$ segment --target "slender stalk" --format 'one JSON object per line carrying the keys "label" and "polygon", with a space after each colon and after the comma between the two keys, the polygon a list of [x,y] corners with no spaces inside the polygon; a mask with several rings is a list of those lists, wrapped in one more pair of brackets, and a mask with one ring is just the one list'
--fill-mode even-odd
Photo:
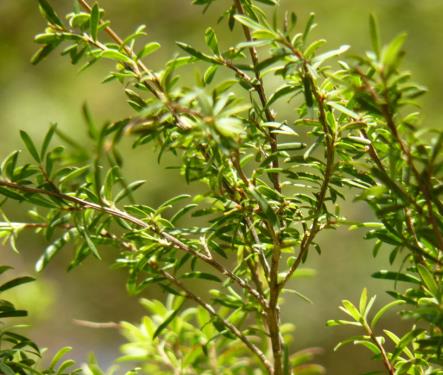
{"label": "slender stalk", "polygon": [[380,351],[383,361],[383,363],[386,369],[390,375],[395,375],[395,370],[393,364],[390,362],[388,354],[385,349],[372,330],[369,326],[368,324],[364,324],[363,326],[367,333],[371,338],[371,339]]}
{"label": "slender stalk", "polygon": [[296,56],[303,62],[303,71],[309,82],[313,94],[316,100],[319,112],[319,120],[323,128],[326,146],[326,164],[322,184],[317,199],[317,204],[315,209],[313,221],[309,229],[305,233],[301,242],[299,254],[284,278],[280,284],[280,288],[283,288],[298,268],[306,256],[312,243],[320,229],[320,217],[323,210],[330,181],[333,173],[335,156],[335,151],[334,140],[335,136],[328,125],[326,117],[326,110],[323,96],[321,95],[316,86],[314,80],[311,76],[307,67],[308,62],[304,58],[302,54],[296,49],[292,45],[289,40],[281,42]]}
{"label": "slender stalk", "polygon": [[[270,292],[269,307],[267,311],[268,326],[271,342],[274,361],[274,365],[273,369],[275,375],[281,375],[283,372],[282,355],[282,342],[280,332],[280,318],[278,300],[280,291],[278,283],[278,278],[281,255],[281,250],[278,238],[274,239],[274,245],[270,269]],[[258,67],[259,63],[257,50],[254,46],[250,46],[249,50],[252,62],[252,65],[257,83],[254,88],[258,95],[267,121],[275,121],[275,117],[268,105],[268,102],[262,78]],[[270,145],[272,154],[276,155],[278,143],[276,134],[269,130]],[[274,187],[276,191],[281,192],[281,187],[278,173],[273,172],[269,174]],[[239,15],[244,15],[245,13],[241,0],[234,0],[234,4]],[[248,27],[242,25],[243,31],[246,39],[249,43],[254,40]],[[271,164],[274,169],[279,168],[279,161],[277,156],[275,156]],[[272,236],[275,237],[275,232]]]}

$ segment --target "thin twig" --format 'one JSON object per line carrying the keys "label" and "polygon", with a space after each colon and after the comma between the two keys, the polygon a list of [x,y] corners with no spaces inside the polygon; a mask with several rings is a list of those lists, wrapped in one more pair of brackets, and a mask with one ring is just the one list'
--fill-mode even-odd
{"label": "thin twig", "polygon": [[326,146],[326,163],[323,181],[317,199],[317,204],[315,209],[313,221],[309,229],[305,233],[301,242],[299,254],[289,270],[286,274],[284,279],[280,283],[280,289],[284,287],[305,258],[311,245],[320,229],[319,223],[324,204],[326,199],[326,195],[333,172],[335,153],[334,139],[335,137],[327,122],[324,98],[319,92],[311,75],[307,67],[308,62],[300,52],[289,41],[283,40],[280,42],[289,49],[303,64],[303,72],[308,80],[317,103],[319,111],[319,121],[323,128]]}
{"label": "thin twig", "polygon": [[[275,117],[268,105],[268,101],[259,69],[259,62],[257,50],[254,46],[250,46],[249,50],[252,62],[252,65],[257,82],[258,83],[253,86],[258,95],[267,121],[271,122],[275,121]],[[272,154],[277,154],[277,147],[278,143],[276,134],[269,131],[270,143]],[[281,187],[279,179],[279,174],[273,171],[271,178],[275,189],[279,192],[281,192]],[[238,14],[243,16],[245,13],[241,0],[233,0]],[[242,27],[245,37],[248,42],[252,42],[253,40],[251,33],[248,27],[244,25]],[[279,161],[277,157],[274,157],[272,163],[272,168],[279,168]]]}
{"label": "thin twig", "polygon": [[83,320],[75,319],[73,321],[76,325],[88,328],[99,329],[116,329],[120,328],[120,324],[115,322],[95,322]]}
{"label": "thin twig", "polygon": [[383,359],[383,363],[386,369],[390,375],[394,375],[395,371],[394,367],[390,361],[387,353],[383,345],[381,344],[372,330],[367,324],[364,324],[364,328],[371,339],[380,351],[381,355]]}

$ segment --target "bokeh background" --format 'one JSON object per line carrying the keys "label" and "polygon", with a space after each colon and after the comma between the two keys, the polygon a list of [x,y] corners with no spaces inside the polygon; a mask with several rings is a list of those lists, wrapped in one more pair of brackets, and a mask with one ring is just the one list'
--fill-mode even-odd
{"label": "bokeh background", "polygon": [[[41,140],[50,122],[54,122],[81,142],[85,139],[83,122],[80,113],[81,106],[86,100],[98,122],[120,118],[131,112],[120,86],[116,84],[100,84],[108,67],[98,64],[82,74],[65,59],[55,55],[37,67],[31,66],[29,60],[35,49],[32,37],[45,27],[34,0],[0,0],[0,158],[21,146],[17,130],[24,129],[36,138]],[[74,346],[73,356],[81,361],[93,350],[103,366],[108,366],[117,355],[122,339],[114,330],[93,330],[73,325],[73,319],[85,319],[93,321],[138,321],[143,313],[135,298],[126,296],[124,284],[125,273],[110,268],[116,253],[104,254],[105,261],[99,262],[91,259],[72,273],[64,272],[70,255],[69,250],[38,277],[38,282],[22,288],[14,297],[19,305],[30,310],[33,328],[27,331],[38,343],[53,352],[62,345]],[[423,126],[441,128],[443,113],[443,24],[443,0],[281,0],[282,8],[295,11],[302,24],[310,12],[316,12],[318,25],[313,37],[326,37],[331,48],[344,44],[352,44],[351,53],[360,53],[370,46],[367,23],[370,12],[374,12],[379,18],[385,42],[401,31],[408,31],[406,67],[412,71],[416,80],[429,88],[429,93],[421,102],[424,114]],[[283,319],[297,325],[294,347],[317,346],[324,348],[324,353],[318,360],[328,368],[328,374],[356,374],[378,368],[363,349],[345,348],[335,354],[332,349],[338,340],[352,332],[325,327],[325,320],[341,316],[337,307],[342,298],[357,299],[362,287],[368,287],[370,293],[378,295],[377,306],[388,300],[384,291],[392,286],[369,278],[370,273],[387,266],[387,254],[383,253],[375,260],[371,254],[371,244],[362,240],[363,232],[342,230],[322,236],[323,253],[320,258],[314,253],[307,263],[318,270],[316,278],[297,281],[293,286],[313,299],[313,305],[293,297],[287,301],[283,311]],[[230,0],[217,0],[218,5],[202,16],[200,8],[191,5],[191,0],[103,0],[99,3],[104,7],[115,28],[122,34],[129,33],[138,23],[148,24],[149,37],[162,43],[163,47],[151,60],[151,66],[158,67],[176,52],[174,41],[185,41],[197,46],[203,45],[203,32],[208,24],[215,24],[219,14],[218,9],[226,6]],[[189,189],[176,174],[157,166],[151,149],[127,152],[126,172],[129,178],[145,178],[149,182],[139,198],[155,206],[165,199]],[[6,246],[1,248],[1,263],[14,264],[18,273],[33,273],[33,265],[45,243],[37,237],[25,236],[19,242],[20,254],[15,254]],[[363,205],[353,204],[345,207],[348,216],[357,219],[369,218],[369,213]],[[236,37],[220,24],[217,28],[222,44],[227,45]],[[53,0],[60,12],[69,9],[71,0]],[[24,219],[23,208],[10,206],[14,220]],[[402,325],[394,315],[384,323],[401,331]],[[149,291],[143,297],[161,296],[155,291]]]}

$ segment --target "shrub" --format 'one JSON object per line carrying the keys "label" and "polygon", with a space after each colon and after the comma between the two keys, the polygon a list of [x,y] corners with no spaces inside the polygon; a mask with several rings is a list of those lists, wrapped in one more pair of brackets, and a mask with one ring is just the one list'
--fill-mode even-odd
{"label": "shrub", "polygon": [[[404,289],[388,292],[394,300],[373,314],[371,309],[375,299],[363,291],[358,305],[344,299],[341,308],[351,320],[330,320],[328,325],[355,325],[358,334],[337,345],[351,343],[366,346],[389,374],[442,374],[443,325],[441,271],[443,243],[442,227],[442,132],[419,129],[413,100],[425,91],[399,67],[403,54],[404,33],[382,47],[375,18],[370,19],[372,52],[344,59],[348,46],[320,53],[324,40],[309,40],[315,16],[301,27],[294,13],[270,21],[268,14],[277,4],[276,0],[233,0],[220,19],[230,28],[240,28],[245,38],[226,49],[210,26],[203,35],[207,46],[203,52],[185,43],[177,43],[183,54],[166,62],[159,72],[148,67],[151,56],[160,46],[156,41],[146,41],[143,25],[125,38],[116,35],[99,4],[78,0],[64,21],[46,0],[38,0],[48,27],[34,39],[42,46],[31,60],[36,65],[63,44],[63,55],[86,68],[103,59],[115,63],[105,82],[120,81],[135,114],[98,128],[85,106],[84,115],[95,150],[87,151],[52,125],[40,146],[24,131],[20,134],[33,163],[19,164],[19,151],[12,152],[1,164],[0,195],[29,205],[30,222],[17,223],[6,220],[0,234],[13,243],[19,232],[34,230],[50,242],[35,266],[41,272],[69,242],[77,249],[68,269],[74,269],[89,256],[100,258],[101,246],[114,246],[120,250],[115,263],[128,271],[127,291],[135,295],[152,286],[165,290],[167,301],[141,300],[149,313],[138,326],[126,322],[118,325],[127,340],[120,359],[138,366],[128,373],[169,374],[324,374],[324,368],[312,362],[316,349],[293,352],[290,344],[293,334],[291,325],[280,322],[280,306],[290,280],[307,272],[303,265],[312,251],[321,252],[316,240],[320,232],[344,226],[367,229],[366,238],[375,241],[374,256],[382,249],[390,252],[390,262],[401,259],[400,271],[379,270],[372,276],[408,285]],[[176,196],[155,208],[135,200],[134,193],[144,181],[126,181],[123,171],[125,157],[118,150],[121,139],[132,136],[134,147],[157,146],[159,159],[167,152],[178,160],[177,170],[187,183],[200,183],[202,194]],[[8,330],[2,332],[1,369],[4,374],[66,374],[71,373],[104,374],[93,357],[82,369],[73,370],[74,361],[57,362],[69,351],[63,348],[45,371],[38,366],[39,348],[29,340]],[[339,210],[351,194],[371,207],[378,221],[351,224]],[[411,322],[410,330],[401,337],[377,326],[383,314],[399,304],[401,316]],[[180,84],[180,75],[189,73],[189,67],[202,71],[193,85]],[[25,314],[4,300],[1,318]],[[274,109],[277,104],[291,107],[296,120],[281,117]],[[31,280],[21,277],[0,287],[0,291]],[[68,149],[52,145],[55,135],[67,144]],[[200,282],[210,293],[197,292],[192,281]],[[281,85],[273,92],[268,86],[270,76]],[[206,9],[216,0],[193,0]]]}

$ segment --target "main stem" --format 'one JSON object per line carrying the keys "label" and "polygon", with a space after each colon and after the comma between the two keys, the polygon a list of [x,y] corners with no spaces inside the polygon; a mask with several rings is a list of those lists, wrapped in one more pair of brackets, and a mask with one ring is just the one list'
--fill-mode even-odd
{"label": "main stem", "polygon": [[[269,229],[272,234],[274,244],[271,262],[270,277],[269,287],[270,291],[269,305],[266,311],[267,324],[271,342],[274,363],[272,375],[283,375],[282,346],[282,340],[280,330],[280,311],[278,303],[280,289],[278,280],[279,268],[281,256],[281,247],[279,237],[270,227]],[[259,63],[257,50],[252,45],[249,49],[252,65],[257,83],[253,86],[257,93],[264,112],[266,121],[275,121],[275,117],[269,107],[263,83],[258,66]],[[278,173],[272,172],[270,178],[275,190],[281,193],[281,187]],[[274,155],[277,151],[277,136],[270,131],[269,136],[271,151]],[[238,14],[244,15],[245,13],[241,0],[234,0],[235,7]],[[242,25],[243,30],[246,40],[250,42],[254,40],[248,27]],[[277,156],[272,160],[272,167],[275,169],[279,168],[279,162]]]}

